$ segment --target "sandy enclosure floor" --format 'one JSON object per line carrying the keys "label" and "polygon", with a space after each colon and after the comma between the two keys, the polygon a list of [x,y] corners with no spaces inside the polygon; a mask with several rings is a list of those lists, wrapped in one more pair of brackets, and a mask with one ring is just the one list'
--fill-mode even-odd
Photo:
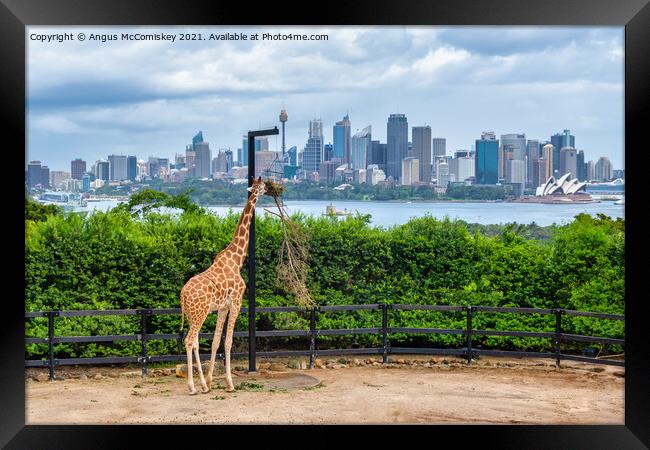
{"label": "sandy enclosure floor", "polygon": [[[624,424],[624,369],[619,367],[566,362],[559,370],[550,360],[483,358],[468,367],[461,359],[426,358],[431,367],[413,364],[391,364],[387,366],[351,366],[331,369],[285,370],[315,377],[321,381],[316,387],[288,389],[273,387],[268,378],[282,372],[266,372],[250,375],[243,371],[233,372],[233,380],[238,389],[235,393],[225,393],[223,374],[215,375],[212,392],[189,397],[185,379],[170,375],[160,375],[142,378],[134,373],[134,368],[81,367],[67,371],[64,380],[37,382],[31,379],[35,371],[28,372],[26,388],[26,424],[381,424],[405,423],[438,424],[446,423],[511,424]],[[195,371],[195,384],[200,386]]]}

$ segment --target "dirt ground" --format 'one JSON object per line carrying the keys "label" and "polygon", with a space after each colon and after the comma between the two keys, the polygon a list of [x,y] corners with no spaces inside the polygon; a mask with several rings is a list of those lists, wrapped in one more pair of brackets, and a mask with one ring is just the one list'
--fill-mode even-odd
{"label": "dirt ground", "polygon": [[[223,373],[215,374],[211,393],[189,396],[185,379],[159,368],[147,378],[141,378],[136,367],[90,367],[58,368],[64,380],[38,382],[32,378],[47,371],[30,369],[26,372],[26,424],[383,424],[406,423],[431,424],[624,424],[624,368],[565,361],[559,370],[549,359],[511,359],[483,357],[469,366],[459,358],[426,358],[405,356],[386,366],[376,363],[381,360],[361,357],[339,364],[340,360],[330,360],[327,368],[305,370],[284,368],[279,371],[260,370],[255,376],[245,372],[245,362],[236,363],[233,380],[237,390],[233,393],[225,393]],[[286,375],[299,376],[300,382],[283,387],[277,380]],[[316,378],[312,384],[306,375]],[[195,384],[200,388],[195,371]]]}

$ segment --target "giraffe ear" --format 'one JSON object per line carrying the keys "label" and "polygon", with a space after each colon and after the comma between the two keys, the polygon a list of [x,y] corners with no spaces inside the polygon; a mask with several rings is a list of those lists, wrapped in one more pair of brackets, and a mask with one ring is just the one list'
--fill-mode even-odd
{"label": "giraffe ear", "polygon": [[248,186],[247,191],[251,192],[253,188],[251,187],[253,186],[249,187]]}
{"label": "giraffe ear", "polygon": [[262,182],[261,181],[261,176],[259,176],[258,179],[258,181]]}

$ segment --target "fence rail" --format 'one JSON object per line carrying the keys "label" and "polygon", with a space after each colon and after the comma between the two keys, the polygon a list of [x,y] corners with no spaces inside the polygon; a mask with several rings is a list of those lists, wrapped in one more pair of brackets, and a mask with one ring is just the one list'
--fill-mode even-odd
{"label": "fence rail", "polygon": [[[254,337],[280,337],[301,336],[310,338],[309,350],[255,351],[256,356],[267,357],[309,356],[312,369],[316,357],[329,355],[378,354],[383,355],[383,362],[388,363],[388,354],[458,355],[464,356],[469,364],[474,356],[498,356],[554,358],[559,368],[561,359],[619,366],[624,366],[625,361],[567,354],[561,352],[561,342],[571,341],[623,345],[625,339],[618,339],[562,333],[561,315],[591,317],[601,319],[622,321],[626,316],[605,313],[556,309],[475,306],[383,304],[375,304],[322,306],[307,310],[297,307],[257,307],[255,313],[305,312],[310,314],[310,330],[289,330],[255,331]],[[25,319],[44,317],[48,318],[48,338],[25,337],[25,344],[48,344],[48,359],[25,361],[25,367],[49,367],[50,381],[55,379],[55,366],[91,364],[140,363],[143,377],[148,373],[147,365],[152,362],[185,361],[185,353],[174,355],[148,355],[147,342],[151,340],[176,340],[181,344],[184,333],[147,333],[147,326],[150,316],[180,314],[180,308],[158,309],[82,310],[26,312]],[[128,316],[140,316],[140,333],[129,335],[78,336],[54,336],[54,318],[61,317],[103,316]],[[489,330],[474,329],[472,323],[475,312],[499,313],[542,314],[555,315],[555,332]],[[407,311],[413,310],[459,312],[466,312],[466,328],[460,329],[390,327],[388,321],[388,310]],[[141,354],[134,356],[85,358],[54,358],[54,345],[61,343],[86,343],[116,341],[141,341]],[[553,338],[554,352],[537,352],[479,349],[472,347],[472,335]],[[343,329],[316,329],[316,315],[323,312],[377,310],[382,312],[382,327]],[[466,345],[462,348],[423,348],[393,347],[389,345],[388,335],[395,333],[418,334],[444,334],[465,335]],[[337,336],[351,334],[377,334],[381,336],[382,347],[338,349],[317,349],[316,336]],[[236,338],[250,338],[247,330],[233,333]],[[209,339],[213,337],[213,333],[200,333],[199,337]],[[232,352],[231,357],[246,356],[246,352]],[[208,359],[211,354],[200,354],[201,359]],[[241,312],[246,313],[249,309],[242,307]],[[219,358],[223,358],[223,353],[218,353]]]}

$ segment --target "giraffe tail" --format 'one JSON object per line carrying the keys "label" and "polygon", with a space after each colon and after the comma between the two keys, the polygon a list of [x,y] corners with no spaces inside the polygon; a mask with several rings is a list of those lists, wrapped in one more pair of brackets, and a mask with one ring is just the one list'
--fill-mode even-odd
{"label": "giraffe tail", "polygon": [[185,296],[181,295],[180,303],[181,309],[181,319],[180,330],[178,331],[182,332],[183,330],[184,309],[184,297]]}

